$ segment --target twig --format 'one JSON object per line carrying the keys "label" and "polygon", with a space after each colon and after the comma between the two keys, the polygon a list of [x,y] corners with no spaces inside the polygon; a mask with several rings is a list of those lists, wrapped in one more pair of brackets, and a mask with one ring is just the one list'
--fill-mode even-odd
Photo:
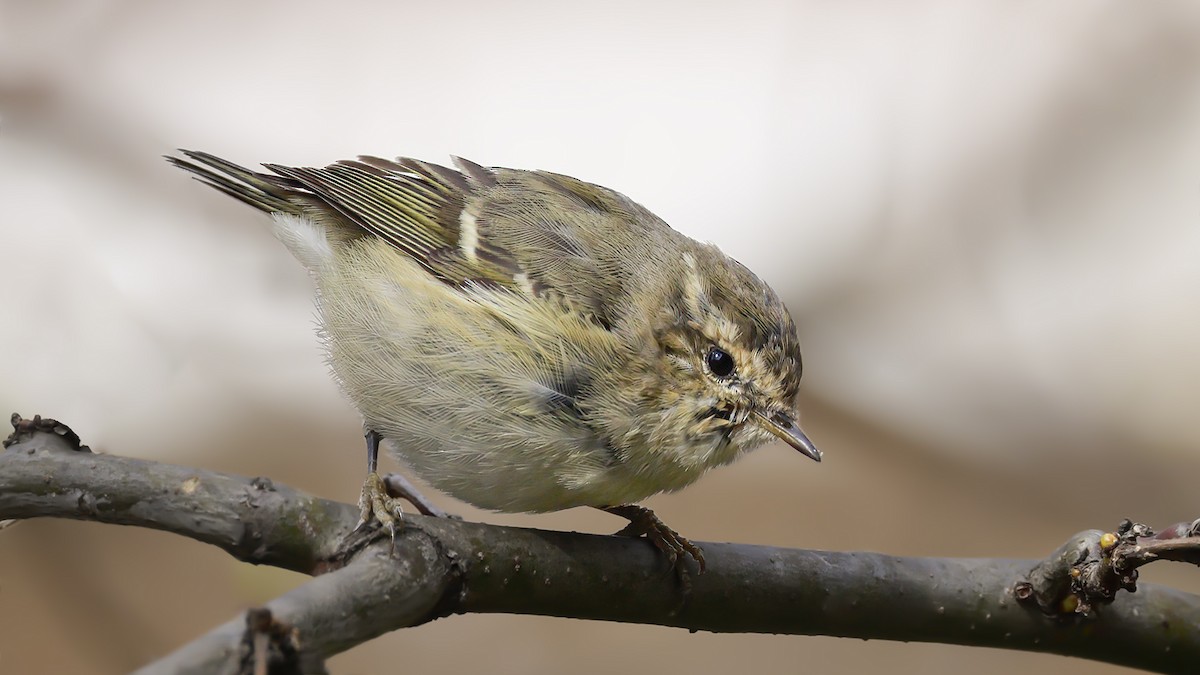
{"label": "twig", "polygon": [[1049,616],[1065,618],[1075,615],[1092,616],[1099,606],[1112,604],[1119,590],[1137,591],[1138,568],[1155,560],[1170,560],[1200,565],[1200,520],[1175,524],[1156,534],[1149,526],[1126,519],[1113,532],[1089,530],[1076,534],[1046,559],[1038,562],[1014,588],[1015,596],[1022,602],[1034,603]]}

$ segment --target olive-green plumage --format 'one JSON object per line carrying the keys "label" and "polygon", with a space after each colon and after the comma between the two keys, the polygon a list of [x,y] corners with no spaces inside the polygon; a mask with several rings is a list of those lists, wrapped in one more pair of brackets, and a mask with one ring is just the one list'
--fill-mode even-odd
{"label": "olive-green plumage", "polygon": [[171,159],[217,189],[274,216],[276,234],[314,275],[329,361],[344,390],[397,457],[434,486],[481,507],[507,511],[551,511],[581,505],[604,507],[635,502],[657,492],[675,490],[776,436],[818,460],[820,456],[795,425],[794,401],[800,378],[800,355],[793,322],[774,292],[752,273],[712,246],[692,241],[619,192],[548,172],[490,168],[456,159],[457,170],[409,159],[362,158],[313,169],[265,164],[270,173],[256,173],[202,152],[183,151],[188,159]]}

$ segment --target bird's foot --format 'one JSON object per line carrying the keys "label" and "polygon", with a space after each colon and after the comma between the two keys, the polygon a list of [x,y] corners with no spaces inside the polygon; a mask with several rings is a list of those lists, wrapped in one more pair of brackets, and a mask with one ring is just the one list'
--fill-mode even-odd
{"label": "bird's foot", "polygon": [[441,518],[459,519],[459,517],[448,513],[428,500],[413,484],[400,474],[393,473],[382,476],[376,472],[371,472],[364,482],[359,499],[360,519],[353,531],[357,532],[373,519],[389,532],[394,550],[395,535],[404,522],[403,500],[409,502],[423,515]]}
{"label": "bird's foot", "polygon": [[680,581],[685,597],[690,593],[691,581],[686,556],[696,561],[699,575],[707,569],[702,549],[669,527],[650,509],[635,505],[620,505],[601,509],[607,512],[626,518],[631,523],[615,534],[619,536],[639,537],[645,536],[667,559]]}
{"label": "bird's foot", "polygon": [[389,494],[386,483],[379,473],[372,471],[367,476],[362,487],[358,504],[360,509],[360,520],[353,531],[357,532],[373,519],[379,522],[381,526],[389,532],[394,552],[395,539],[397,528],[403,525],[403,515],[402,500]]}

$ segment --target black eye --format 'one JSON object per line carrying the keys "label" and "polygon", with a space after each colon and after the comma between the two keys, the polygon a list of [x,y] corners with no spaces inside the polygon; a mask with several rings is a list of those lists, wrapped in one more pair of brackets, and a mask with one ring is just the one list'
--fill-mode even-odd
{"label": "black eye", "polygon": [[735,365],[733,358],[726,352],[716,347],[712,347],[704,358],[709,369],[715,376],[723,378],[728,376],[734,371]]}

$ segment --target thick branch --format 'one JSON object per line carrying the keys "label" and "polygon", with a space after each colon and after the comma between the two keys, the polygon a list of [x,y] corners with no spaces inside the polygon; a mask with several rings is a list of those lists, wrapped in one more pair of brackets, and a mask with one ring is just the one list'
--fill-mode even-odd
{"label": "thick branch", "polygon": [[261,478],[247,478],[129,458],[93,454],[85,447],[78,451],[78,439],[44,430],[25,434],[0,455],[0,518],[20,519],[47,516],[136,526],[168,531],[220,547],[239,560],[307,573],[315,573],[320,562],[334,556],[341,538],[352,529],[359,510],[348,505],[320,499]]}
{"label": "thick branch", "polygon": [[[265,605],[271,617],[294,628],[303,657],[292,672],[321,673],[326,658],[397,628],[422,624],[441,615],[438,607],[450,586],[451,568],[426,537],[407,537],[397,556],[391,556],[387,545],[377,546],[357,557],[346,566],[318,577]],[[246,672],[240,666],[247,661],[248,651],[245,646],[246,620],[238,616],[162,659],[137,671],[137,675],[150,675],[186,673],[231,673]]]}
{"label": "thick branch", "polygon": [[[690,600],[681,607],[678,589],[653,547],[642,540],[522,529],[411,516],[390,556],[387,542],[367,537],[338,548],[357,520],[357,509],[256,480],[136,460],[72,452],[62,436],[36,432],[0,454],[0,518],[64,517],[164,529],[216,545],[239,559],[313,573],[335,570],[266,605],[276,619],[294,627],[312,664],[387,631],[459,612],[504,612],[648,623],[722,632],[765,632],[941,642],[1060,653],[1168,672],[1187,672],[1200,660],[1200,597],[1146,584],[1088,620],[1060,621],[1016,603],[1012,590],[1036,562],[1015,560],[907,558],[868,553],[834,553],[706,542],[708,573],[695,578]],[[149,668],[148,672],[235,670],[246,622],[238,618]]]}

